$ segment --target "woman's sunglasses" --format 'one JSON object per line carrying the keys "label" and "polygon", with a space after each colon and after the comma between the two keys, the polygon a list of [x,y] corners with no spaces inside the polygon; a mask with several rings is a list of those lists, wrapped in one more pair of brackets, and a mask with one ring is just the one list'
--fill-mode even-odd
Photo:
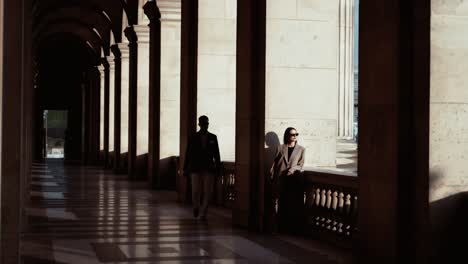
{"label": "woman's sunglasses", "polygon": [[294,133],[296,134],[293,133],[289,135],[292,136],[299,136],[299,133]]}

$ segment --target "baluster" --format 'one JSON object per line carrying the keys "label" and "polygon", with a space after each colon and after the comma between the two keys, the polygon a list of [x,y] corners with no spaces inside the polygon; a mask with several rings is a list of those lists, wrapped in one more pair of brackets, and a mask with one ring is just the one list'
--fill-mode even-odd
{"label": "baluster", "polygon": [[315,193],[315,192],[312,188],[310,203],[311,208],[313,205],[314,205],[316,196]]}
{"label": "baluster", "polygon": [[338,234],[342,234],[343,232],[343,223],[340,222],[338,225]]}
{"label": "baluster", "polygon": [[332,194],[331,190],[328,190],[327,195],[327,201],[326,206],[329,210],[331,208],[332,198],[331,194]]}
{"label": "baluster", "polygon": [[319,206],[320,202],[320,190],[321,189],[317,188],[315,194],[316,192],[315,197],[315,202],[316,206]]}
{"label": "baluster", "polygon": [[345,193],[341,192],[339,194],[339,200],[338,204],[339,212],[341,213],[343,211],[344,203],[344,194]]}
{"label": "baluster", "polygon": [[324,188],[321,193],[321,207],[325,207],[326,201],[326,191]]}
{"label": "baluster", "polygon": [[274,198],[274,203],[275,213],[278,214],[278,210],[279,200],[277,197],[275,200]]}
{"label": "baluster", "polygon": [[333,221],[333,226],[332,231],[335,232],[337,231],[337,226],[338,222],[337,221]]}
{"label": "baluster", "polygon": [[352,195],[348,194],[346,196],[345,208],[346,206],[346,214],[349,215],[351,208],[351,196]]}
{"label": "baluster", "polygon": [[307,196],[305,191],[304,193],[303,196],[303,202],[305,206],[306,204]]}
{"label": "baluster", "polygon": [[358,196],[356,195],[354,196],[353,207],[353,215],[356,215],[358,211]]}
{"label": "baluster", "polygon": [[333,196],[332,209],[336,211],[338,203],[338,193],[336,190],[333,194]]}
{"label": "baluster", "polygon": [[350,225],[347,225],[345,229],[346,229],[346,233],[344,233],[348,236],[350,236],[350,233],[351,229]]}

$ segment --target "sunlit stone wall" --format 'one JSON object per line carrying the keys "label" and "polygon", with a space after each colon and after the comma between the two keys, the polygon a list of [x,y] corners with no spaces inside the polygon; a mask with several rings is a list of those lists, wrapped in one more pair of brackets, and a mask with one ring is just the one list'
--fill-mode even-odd
{"label": "sunlit stone wall", "polygon": [[161,103],[160,148],[160,158],[164,159],[171,156],[179,156],[180,104],[180,60],[181,22],[173,20],[164,20],[164,12],[161,22]]}
{"label": "sunlit stone wall", "polygon": [[465,86],[468,82],[468,1],[451,1],[431,0],[432,13],[431,22],[431,46],[430,131],[430,169],[431,173],[430,184],[430,200],[433,201],[450,196],[457,193],[468,191],[468,169],[466,165],[468,160],[468,90]]}
{"label": "sunlit stone wall", "polygon": [[236,71],[236,26],[237,0],[199,0],[198,43],[198,92],[197,115],[207,115],[210,119],[210,131],[217,135],[222,159],[233,161],[235,158],[235,135]]}
{"label": "sunlit stone wall", "polygon": [[149,26],[148,28],[149,21],[140,25],[133,26],[138,37],[138,73],[137,96],[137,137],[136,156],[148,153],[149,119],[149,47]]}
{"label": "sunlit stone wall", "polygon": [[110,78],[109,83],[109,152],[115,151],[114,150],[114,127],[115,119],[114,121],[115,113],[115,65],[114,56],[109,56],[107,57],[109,64],[109,74]]}
{"label": "sunlit stone wall", "polygon": [[121,52],[121,64],[122,68],[121,77],[121,123],[120,127],[121,131],[121,136],[120,140],[121,146],[121,153],[125,153],[128,152],[128,116],[129,104],[128,106],[129,98],[129,52],[128,43],[120,43],[119,48]]}
{"label": "sunlit stone wall", "polygon": [[104,66],[100,65],[98,68],[100,73],[100,150],[103,151],[104,149],[104,93],[105,79]]}
{"label": "sunlit stone wall", "polygon": [[306,166],[335,166],[336,158],[336,146],[338,106],[338,59],[339,27],[338,22],[339,8],[339,1],[335,0],[326,1],[306,0],[267,0],[266,72],[266,108],[265,133],[275,132],[282,143],[284,130],[289,126],[295,127],[300,135],[298,139],[299,143],[306,147]]}

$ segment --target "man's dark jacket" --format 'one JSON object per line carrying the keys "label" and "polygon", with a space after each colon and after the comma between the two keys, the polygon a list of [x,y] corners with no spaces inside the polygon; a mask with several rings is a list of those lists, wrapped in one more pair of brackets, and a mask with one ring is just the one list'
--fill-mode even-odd
{"label": "man's dark jacket", "polygon": [[203,148],[202,143],[202,139],[201,137],[204,132],[199,131],[193,135],[189,141],[186,152],[184,167],[184,174],[187,175],[191,173],[204,172],[208,172],[218,174],[220,173],[221,167],[219,148],[217,139],[216,135],[206,132],[207,137],[207,141],[206,148]]}

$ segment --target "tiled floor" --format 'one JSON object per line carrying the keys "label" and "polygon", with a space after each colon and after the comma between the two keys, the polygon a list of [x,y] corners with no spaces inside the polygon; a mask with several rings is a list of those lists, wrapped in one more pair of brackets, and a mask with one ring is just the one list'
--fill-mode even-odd
{"label": "tiled floor", "polygon": [[229,213],[218,209],[211,209],[207,223],[193,219],[190,208],[175,202],[175,193],[150,191],[145,188],[145,184],[141,182],[128,182],[125,176],[118,175],[96,168],[73,166],[65,166],[57,161],[45,164],[34,163],[31,182],[31,206],[25,210],[28,220],[27,227],[22,236],[22,256],[25,264],[60,263],[92,264],[97,263],[160,263],[164,264],[181,263],[241,263],[345,263],[348,256],[337,251],[332,247],[325,246],[313,241],[304,241],[294,238],[261,235],[233,228],[228,217]]}

